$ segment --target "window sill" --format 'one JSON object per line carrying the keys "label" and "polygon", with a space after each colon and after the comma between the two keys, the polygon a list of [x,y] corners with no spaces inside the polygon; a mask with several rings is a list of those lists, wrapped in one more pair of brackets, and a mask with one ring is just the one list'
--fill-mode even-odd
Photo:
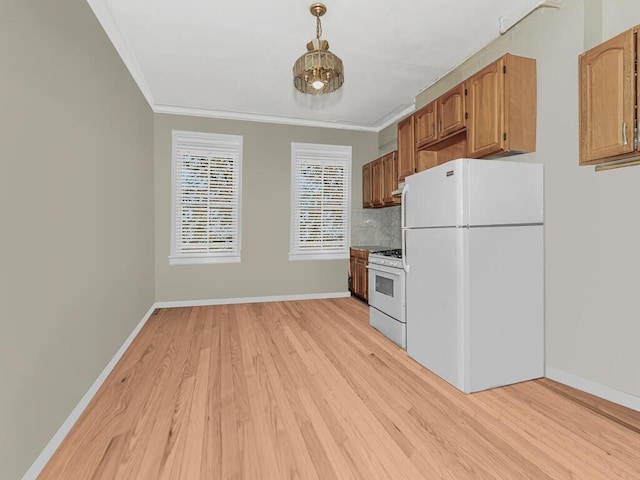
{"label": "window sill", "polygon": [[296,261],[319,260],[340,260],[349,259],[349,252],[337,252],[335,253],[289,253],[289,261]]}
{"label": "window sill", "polygon": [[204,264],[240,263],[241,259],[240,255],[228,255],[226,256],[169,256],[169,265],[181,265]]}

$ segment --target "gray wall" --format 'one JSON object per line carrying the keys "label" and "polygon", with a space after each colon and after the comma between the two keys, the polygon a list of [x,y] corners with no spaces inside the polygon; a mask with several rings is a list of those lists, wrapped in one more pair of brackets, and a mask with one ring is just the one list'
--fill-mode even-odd
{"label": "gray wall", "polygon": [[[416,98],[417,109],[426,104],[506,52],[537,59],[538,88],[537,149],[535,153],[512,157],[512,161],[544,163],[545,167],[546,251],[546,361],[548,369],[567,373],[636,396],[640,396],[640,349],[637,344],[640,337],[640,296],[636,293],[640,280],[640,227],[637,210],[640,203],[640,167],[634,167],[595,173],[594,167],[578,167],[578,55],[586,49],[640,22],[640,10],[634,0],[566,0],[561,10],[545,9],[539,10]],[[395,127],[391,126],[382,132],[387,143]]]}
{"label": "gray wall", "polygon": [[2,383],[0,398],[0,479],[20,479],[150,307],[154,299],[152,112],[86,3],[80,0],[41,1],[27,0],[4,0],[0,16],[0,56],[2,63],[0,78],[0,217],[4,225],[0,237],[0,372]]}
{"label": "gray wall", "polygon": [[[155,245],[156,249],[155,280],[157,301],[177,301],[341,292],[347,292],[348,260],[314,261],[289,261],[291,174],[291,142],[298,142],[352,145],[352,206],[361,205],[361,166],[377,157],[377,134],[372,133],[182,116],[157,114],[155,118]],[[171,156],[171,129],[243,135],[241,250],[242,261],[238,264],[183,265],[169,266],[168,259],[170,246]]]}

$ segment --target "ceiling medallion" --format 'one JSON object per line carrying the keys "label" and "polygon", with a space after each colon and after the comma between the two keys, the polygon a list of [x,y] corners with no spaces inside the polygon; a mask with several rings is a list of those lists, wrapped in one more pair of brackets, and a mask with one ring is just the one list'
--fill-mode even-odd
{"label": "ceiling medallion", "polygon": [[342,60],[329,51],[329,43],[325,40],[321,40],[322,28],[320,19],[326,12],[326,6],[321,3],[315,3],[310,6],[310,13],[316,17],[316,38],[307,44],[307,52],[297,59],[293,67],[294,81],[295,88],[299,91],[306,94],[319,95],[331,93],[339,89],[344,81]]}

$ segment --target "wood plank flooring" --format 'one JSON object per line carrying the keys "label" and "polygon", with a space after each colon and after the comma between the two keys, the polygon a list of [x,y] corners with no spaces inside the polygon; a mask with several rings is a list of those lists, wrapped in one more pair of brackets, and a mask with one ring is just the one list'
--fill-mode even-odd
{"label": "wood plank flooring", "polygon": [[406,356],[404,352],[368,326],[368,308],[357,299],[340,299],[161,309],[154,313],[41,474],[40,480],[137,479],[259,479],[344,480],[479,479],[640,479],[640,435],[634,426],[640,425],[640,413],[605,402],[547,380],[533,381],[465,396]]}

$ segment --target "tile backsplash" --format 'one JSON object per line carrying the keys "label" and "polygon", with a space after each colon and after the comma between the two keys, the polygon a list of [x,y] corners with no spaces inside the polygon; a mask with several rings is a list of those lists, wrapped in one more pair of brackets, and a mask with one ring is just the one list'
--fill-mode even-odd
{"label": "tile backsplash", "polygon": [[401,228],[400,221],[401,219],[400,206],[387,207],[375,209],[371,208],[365,209],[352,209],[351,214],[351,245],[374,245],[387,246],[390,248],[400,248],[401,244]]}

